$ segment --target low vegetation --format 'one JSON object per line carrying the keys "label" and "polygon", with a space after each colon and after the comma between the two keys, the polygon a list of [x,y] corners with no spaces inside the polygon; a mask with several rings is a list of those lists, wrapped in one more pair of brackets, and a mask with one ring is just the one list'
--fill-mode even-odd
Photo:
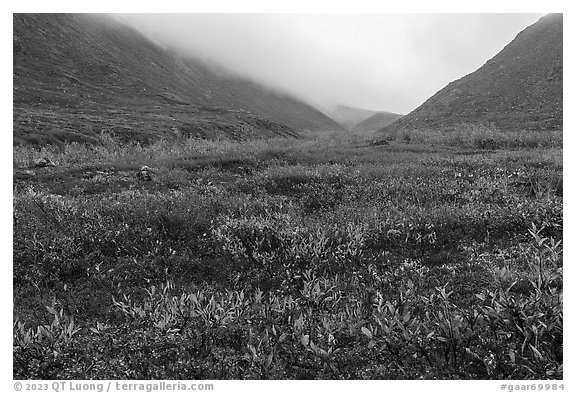
{"label": "low vegetation", "polygon": [[446,127],[442,130],[436,129],[427,129],[387,130],[384,134],[384,140],[391,141],[396,141],[406,143],[430,143],[455,146],[465,146],[470,148],[491,149],[545,148],[547,147],[562,148],[562,130],[554,130],[543,132],[539,131],[519,130],[513,132],[500,130],[492,124],[488,126],[468,123],[464,123],[456,127]]}
{"label": "low vegetation", "polygon": [[[432,133],[429,140],[419,133],[391,138],[389,145],[373,146],[363,135],[241,142],[213,142],[191,139],[179,144],[161,141],[148,146],[122,144],[106,136],[99,145],[68,144],[56,147],[14,147],[13,247],[14,251],[14,378],[44,379],[559,379],[563,378],[562,243],[562,135],[534,136],[535,143],[522,132],[481,143],[483,136],[461,129],[459,137]],[[57,166],[34,169],[33,162],[44,156]],[[146,164],[153,180],[137,176]]]}

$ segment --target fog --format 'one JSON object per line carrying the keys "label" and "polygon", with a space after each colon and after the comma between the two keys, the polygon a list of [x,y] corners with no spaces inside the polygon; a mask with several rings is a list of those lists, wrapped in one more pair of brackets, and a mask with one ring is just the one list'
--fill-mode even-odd
{"label": "fog", "polygon": [[287,91],[320,107],[326,108],[337,104],[407,114],[448,83],[474,71],[496,54],[522,30],[544,14],[116,14],[117,18],[135,27],[158,44],[219,64],[233,73],[248,77],[271,87]]}

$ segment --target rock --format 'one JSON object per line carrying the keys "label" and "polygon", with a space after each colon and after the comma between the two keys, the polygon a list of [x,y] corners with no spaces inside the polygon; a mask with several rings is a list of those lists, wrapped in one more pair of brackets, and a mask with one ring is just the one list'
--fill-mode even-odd
{"label": "rock", "polygon": [[142,166],[137,174],[138,179],[142,180],[143,181],[152,181],[153,179],[153,170],[147,166]]}
{"label": "rock", "polygon": [[374,146],[378,146],[389,145],[389,142],[385,140],[376,140],[371,142],[370,145]]}
{"label": "rock", "polygon": [[34,162],[33,166],[38,168],[45,167],[54,167],[57,165],[49,159],[44,157],[41,158],[37,159]]}

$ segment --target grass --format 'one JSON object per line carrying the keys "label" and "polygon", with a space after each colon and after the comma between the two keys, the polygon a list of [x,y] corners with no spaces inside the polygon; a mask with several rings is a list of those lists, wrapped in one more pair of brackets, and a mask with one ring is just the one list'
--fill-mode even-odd
{"label": "grass", "polygon": [[[562,242],[562,150],[555,145],[480,146],[437,144],[431,140],[372,147],[365,135],[327,135],[315,138],[238,142],[190,140],[180,143],[162,141],[146,146],[122,144],[108,137],[95,147],[76,144],[38,149],[14,147],[14,377],[38,379],[471,379],[563,379]],[[58,165],[53,168],[32,168],[34,158],[48,157]],[[136,176],[144,164],[151,168],[153,181],[144,181]]]}

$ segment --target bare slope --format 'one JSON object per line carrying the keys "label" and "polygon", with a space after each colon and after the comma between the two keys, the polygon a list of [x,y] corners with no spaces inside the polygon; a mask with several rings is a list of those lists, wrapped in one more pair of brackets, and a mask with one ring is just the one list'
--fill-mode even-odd
{"label": "bare slope", "polygon": [[368,118],[355,126],[353,129],[356,131],[375,131],[393,122],[402,117],[402,115],[394,113],[386,112],[378,112]]}
{"label": "bare slope", "polygon": [[476,71],[450,84],[438,92],[419,107],[385,129],[447,128],[463,123],[493,124],[498,128],[504,130],[517,129],[540,130],[553,130],[562,128],[563,78],[563,59],[562,55],[563,19],[562,14],[551,14],[544,17],[518,34],[516,38],[499,53]]}
{"label": "bare slope", "polygon": [[13,14],[13,39],[14,61],[13,68],[14,142],[42,143],[58,140],[90,140],[97,133],[108,130],[132,139],[145,140],[164,135],[196,135],[209,138],[222,136],[240,139],[252,137],[282,135],[296,135],[298,129],[321,130],[339,128],[336,123],[308,105],[290,97],[269,91],[251,82],[223,77],[198,61],[183,58],[162,49],[136,31],[108,17],[99,15],[55,14]]}

